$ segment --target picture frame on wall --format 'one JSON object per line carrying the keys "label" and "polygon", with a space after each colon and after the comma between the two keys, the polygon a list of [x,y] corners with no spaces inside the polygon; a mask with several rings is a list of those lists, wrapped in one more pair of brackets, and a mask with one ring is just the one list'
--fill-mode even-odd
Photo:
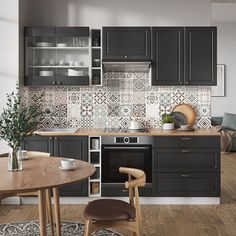
{"label": "picture frame on wall", "polygon": [[225,95],[225,66],[226,68],[225,64],[218,64],[217,67],[217,86],[212,86],[211,89],[211,96],[214,97],[224,97]]}

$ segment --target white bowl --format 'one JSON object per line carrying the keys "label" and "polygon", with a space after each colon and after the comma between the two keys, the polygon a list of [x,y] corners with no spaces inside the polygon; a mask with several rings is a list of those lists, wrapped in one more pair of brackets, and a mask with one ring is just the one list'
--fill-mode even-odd
{"label": "white bowl", "polygon": [[38,47],[53,47],[54,45],[54,43],[48,42],[37,42],[36,45]]}
{"label": "white bowl", "polygon": [[40,71],[39,74],[41,76],[53,76],[54,74],[54,72],[52,71]]}

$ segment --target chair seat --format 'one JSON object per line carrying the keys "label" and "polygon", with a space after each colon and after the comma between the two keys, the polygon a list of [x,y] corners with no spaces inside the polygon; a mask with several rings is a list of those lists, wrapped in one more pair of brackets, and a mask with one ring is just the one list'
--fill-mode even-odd
{"label": "chair seat", "polygon": [[84,217],[87,219],[98,221],[106,221],[123,220],[127,220],[135,218],[135,208],[126,202],[120,200],[106,199],[98,199],[100,200],[95,200],[89,203],[86,207],[84,211]]}

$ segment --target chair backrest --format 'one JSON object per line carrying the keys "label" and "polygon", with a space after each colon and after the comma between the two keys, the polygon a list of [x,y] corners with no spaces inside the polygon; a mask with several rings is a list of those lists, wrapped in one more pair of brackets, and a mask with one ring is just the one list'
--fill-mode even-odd
{"label": "chair backrest", "polygon": [[49,157],[50,155],[50,153],[45,152],[31,151],[27,151],[27,156],[30,157],[36,157],[34,156],[39,157]]}
{"label": "chair backrest", "polygon": [[[128,174],[128,181],[125,182],[125,186],[128,190],[129,188],[129,200],[131,205],[135,207],[136,211],[136,215],[139,221],[140,221],[141,221],[141,213],[139,197],[139,194],[138,187],[141,187],[145,186],[146,182],[146,175],[144,171],[137,169],[134,168],[120,167],[119,170],[120,173],[123,173]],[[141,224],[141,222],[140,222],[140,226]]]}

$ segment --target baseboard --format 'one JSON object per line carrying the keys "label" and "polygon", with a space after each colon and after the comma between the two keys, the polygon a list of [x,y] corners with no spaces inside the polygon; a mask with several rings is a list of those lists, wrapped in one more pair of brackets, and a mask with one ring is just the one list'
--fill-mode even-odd
{"label": "baseboard", "polygon": [[3,205],[8,205],[6,204],[12,205],[10,204],[14,205],[18,205],[21,204],[21,198],[19,197],[9,197],[4,199],[1,201],[2,206]]}
{"label": "baseboard", "polygon": [[[219,205],[220,203],[220,197],[140,197],[140,200],[141,204],[146,205],[150,204],[169,205]],[[86,204],[91,201],[99,198],[78,197],[61,197],[60,199],[60,203],[63,204]],[[39,200],[35,197],[22,197],[21,200],[21,204],[37,204]],[[113,199],[118,199],[128,201],[128,197],[123,197],[117,198],[117,197]]]}

